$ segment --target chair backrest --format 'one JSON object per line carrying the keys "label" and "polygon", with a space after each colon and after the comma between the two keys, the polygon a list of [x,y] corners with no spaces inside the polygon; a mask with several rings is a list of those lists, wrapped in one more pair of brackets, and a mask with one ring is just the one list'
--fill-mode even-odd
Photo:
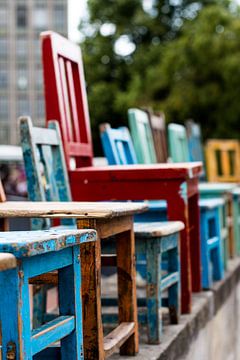
{"label": "chair backrest", "polygon": [[120,127],[116,129],[111,128],[110,124],[105,123],[100,125],[100,130],[101,140],[104,152],[104,154],[108,161],[109,165],[121,165],[136,164],[137,160],[130,133],[127,127]]}
{"label": "chair backrest", "polygon": [[43,32],[41,35],[45,98],[47,122],[55,118],[59,122],[61,131],[65,155],[68,169],[75,167],[91,166],[93,155],[89,115],[82,58],[80,47],[56,33],[52,32]]}
{"label": "chair backrest", "polygon": [[186,130],[187,131],[188,145],[190,157],[190,161],[200,161],[204,162],[204,156],[203,152],[201,134],[201,130],[200,125],[191,120],[187,120],[185,124]]}
{"label": "chair backrest", "polygon": [[165,116],[163,112],[158,112],[156,113],[148,109],[144,111],[146,111],[148,115],[151,128],[152,132],[155,150],[157,162],[160,163],[166,163],[168,159],[167,138],[165,123]]}
{"label": "chair backrest", "polygon": [[[48,128],[43,128],[33,127],[32,122],[30,117],[20,117],[20,132],[27,182],[28,192],[28,196],[31,201],[71,201],[71,196],[67,172],[64,157],[59,127],[58,123],[55,121],[48,122]],[[35,229],[48,228],[50,224],[49,220],[44,221],[44,219],[34,219],[32,226]],[[70,219],[64,219],[61,224],[72,224],[75,222]]]}
{"label": "chair backrest", "polygon": [[[7,219],[1,219],[0,217],[0,231],[7,231],[9,230],[9,226],[8,221]],[[0,202],[4,202],[6,201],[6,197],[4,189],[0,178]]]}
{"label": "chair backrest", "polygon": [[168,125],[168,128],[169,150],[170,156],[173,162],[188,162],[190,161],[190,157],[188,147],[187,136],[185,126],[173,123],[172,123]]}
{"label": "chair backrest", "polygon": [[129,124],[133,141],[134,146],[136,153],[138,163],[143,164],[149,164],[157,162],[155,152],[152,133],[147,113],[145,111],[137,109],[129,109],[128,114]]}
{"label": "chair backrest", "polygon": [[207,141],[206,146],[206,153],[207,173],[209,181],[224,182],[240,182],[240,146],[238,140],[222,140],[212,139]]}

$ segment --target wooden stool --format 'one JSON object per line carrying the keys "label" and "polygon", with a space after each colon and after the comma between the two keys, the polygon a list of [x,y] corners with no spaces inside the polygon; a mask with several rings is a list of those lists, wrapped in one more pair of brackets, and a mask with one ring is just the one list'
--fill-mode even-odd
{"label": "wooden stool", "polygon": [[[179,222],[172,222],[158,223],[138,223],[134,225],[136,240],[136,245],[137,259],[145,257],[146,267],[146,292],[147,296],[146,300],[147,312],[146,322],[148,331],[148,342],[152,344],[159,344],[162,332],[162,321],[160,311],[162,304],[162,293],[167,290],[168,292],[167,307],[169,308],[170,320],[171,324],[177,324],[179,319],[180,312],[180,277],[179,254],[179,233],[184,227],[183,223]],[[162,255],[166,255],[165,259],[168,267],[163,269],[162,263]],[[168,274],[162,275],[163,270]]]}
{"label": "wooden stool", "polygon": [[[61,359],[69,360],[69,350],[73,359],[84,359],[83,351],[82,322],[81,279],[80,252],[80,244],[96,242],[96,233],[92,230],[52,231],[6,232],[0,233],[0,251],[9,252],[17,258],[17,265],[12,269],[1,272],[0,301],[1,334],[2,346],[2,359],[33,359],[34,355],[40,353],[42,359],[46,359],[48,353],[43,350],[57,341],[61,341]],[[58,285],[59,317],[37,328],[31,330],[31,321],[29,297],[29,283],[39,276],[44,276],[54,270],[58,270]]]}
{"label": "wooden stool", "polygon": [[223,245],[221,241],[221,235],[220,218],[221,208],[224,204],[224,200],[220,199],[211,199],[207,200],[200,200],[201,222],[201,251],[202,273],[202,286],[204,289],[208,289],[212,287],[213,281],[217,281],[222,279],[224,275],[223,252]]}

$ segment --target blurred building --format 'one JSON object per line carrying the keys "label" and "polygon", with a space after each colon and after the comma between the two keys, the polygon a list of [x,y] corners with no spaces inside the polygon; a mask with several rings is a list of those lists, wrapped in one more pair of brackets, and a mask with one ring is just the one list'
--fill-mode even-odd
{"label": "blurred building", "polygon": [[44,30],[54,30],[66,36],[67,34],[67,0],[0,0],[0,144],[18,144],[18,133],[17,118],[21,115],[32,115],[34,123],[40,126],[44,124],[44,113],[43,84],[41,64],[41,53],[39,37],[40,32]]}

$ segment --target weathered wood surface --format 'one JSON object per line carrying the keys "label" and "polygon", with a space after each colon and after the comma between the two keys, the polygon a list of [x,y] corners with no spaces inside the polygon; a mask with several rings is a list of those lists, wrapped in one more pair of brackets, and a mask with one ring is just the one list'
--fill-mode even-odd
{"label": "weathered wood surface", "polygon": [[0,271],[5,271],[3,270],[11,269],[16,267],[17,263],[16,259],[14,255],[10,253],[0,253]]}
{"label": "weathered wood surface", "polygon": [[54,251],[58,251],[62,249],[67,247],[71,247],[86,242],[91,242],[96,240],[96,232],[93,230],[74,230],[51,230],[39,231],[5,232],[0,232],[0,252],[8,252],[14,254],[17,258],[25,256],[27,257],[50,252]]}
{"label": "weathered wood surface", "polygon": [[151,129],[148,116],[146,112],[139,109],[133,108],[128,110],[128,116],[129,124],[138,161],[139,164],[149,164],[157,162],[155,152],[153,138]]}
{"label": "weathered wood surface", "polygon": [[155,222],[147,223],[135,223],[134,226],[134,230],[135,236],[140,237],[158,237],[165,236],[176,233],[184,229],[184,225],[182,222],[178,221],[174,222],[170,221],[171,222],[163,222],[153,223]]}
{"label": "weathered wood surface", "polygon": [[104,347],[105,355],[108,357],[123,345],[124,342],[133,334],[134,334],[134,329],[135,325],[134,322],[127,323],[126,321],[126,323],[122,323],[105,337],[104,340]]}
{"label": "weathered wood surface", "polygon": [[186,161],[187,162],[191,161],[190,160],[190,156],[188,146],[187,135],[185,127],[183,125],[172,123],[171,122],[168,126],[169,149],[169,155],[173,162],[177,163]]}
{"label": "weathered wood surface", "polygon": [[155,149],[157,161],[159,163],[163,163],[167,162],[168,158],[167,138],[166,133],[165,120],[165,116],[163,112],[153,112],[150,110],[146,110],[147,114],[148,114],[152,131]]}
{"label": "weathered wood surface", "polygon": [[221,207],[225,205],[226,202],[224,198],[215,198],[210,199],[200,199],[199,204],[200,208],[212,209],[217,207]]}
{"label": "weathered wood surface", "polygon": [[19,202],[8,201],[4,203],[0,203],[0,217],[37,217],[62,218],[60,217],[68,218],[111,218],[130,215],[148,210],[148,207],[146,203],[126,202],[119,203],[119,202],[73,202]]}
{"label": "weathered wood surface", "polygon": [[207,173],[209,181],[226,182],[240,182],[240,143],[236,140],[224,140],[212,139],[207,141],[206,146]]}

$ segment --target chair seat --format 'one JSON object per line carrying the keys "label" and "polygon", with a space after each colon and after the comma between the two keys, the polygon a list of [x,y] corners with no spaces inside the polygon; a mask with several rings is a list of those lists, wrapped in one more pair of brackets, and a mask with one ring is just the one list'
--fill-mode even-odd
{"label": "chair seat", "polygon": [[0,234],[0,252],[7,252],[13,254],[18,258],[29,257],[50,252],[57,251],[72,246],[86,242],[95,241],[96,237],[96,232],[93,230],[54,230],[50,230],[40,231],[24,231],[2,232]]}
{"label": "chair seat", "polygon": [[222,207],[225,203],[224,199],[222,198],[212,198],[210,199],[200,199],[199,204],[201,210],[206,210],[206,209],[210,210],[215,208],[218,207]]}
{"label": "chair seat", "polygon": [[211,194],[215,194],[218,195],[223,193],[230,192],[234,191],[237,186],[237,184],[233,183],[209,183],[205,182],[203,183],[199,183],[199,186],[198,186],[200,194],[211,192]]}
{"label": "chair seat", "polygon": [[158,222],[134,223],[134,232],[137,237],[145,237],[143,238],[149,237],[149,238],[166,236],[177,233],[178,232],[184,229],[184,225],[182,222],[178,221],[174,221],[170,222]]}

